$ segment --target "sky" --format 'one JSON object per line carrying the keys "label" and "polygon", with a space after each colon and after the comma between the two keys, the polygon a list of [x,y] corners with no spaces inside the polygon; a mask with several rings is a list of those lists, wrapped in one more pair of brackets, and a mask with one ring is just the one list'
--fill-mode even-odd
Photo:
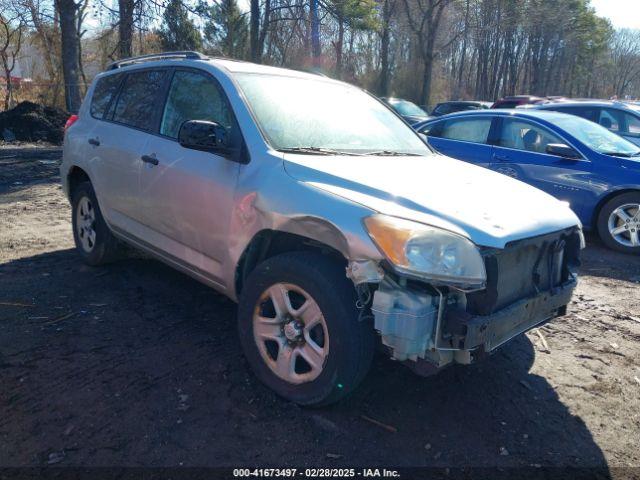
{"label": "sky", "polygon": [[591,0],[591,4],[595,9],[598,15],[609,19],[615,28],[629,28],[640,29],[640,0]]}

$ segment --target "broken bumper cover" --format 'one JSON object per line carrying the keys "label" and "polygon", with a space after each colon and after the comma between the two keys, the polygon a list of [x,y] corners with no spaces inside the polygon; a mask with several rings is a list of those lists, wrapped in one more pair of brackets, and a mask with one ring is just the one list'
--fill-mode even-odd
{"label": "broken bumper cover", "polygon": [[466,333],[462,342],[457,345],[460,350],[472,350],[480,352],[490,352],[517,336],[556,317],[563,315],[566,311],[566,306],[570,301],[577,282],[573,279],[566,282],[552,291],[542,292],[534,296],[516,302],[490,315],[482,316],[471,316],[465,319]]}

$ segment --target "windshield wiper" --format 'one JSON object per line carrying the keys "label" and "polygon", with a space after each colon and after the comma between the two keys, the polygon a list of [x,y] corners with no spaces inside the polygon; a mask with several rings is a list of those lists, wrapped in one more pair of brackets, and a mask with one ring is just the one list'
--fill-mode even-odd
{"label": "windshield wiper", "polygon": [[421,156],[420,154],[395,151],[387,150],[380,150],[382,151],[367,152],[366,155],[369,156]]}
{"label": "windshield wiper", "polygon": [[292,153],[322,155],[345,155],[360,156],[360,154],[351,152],[342,151],[326,148],[310,146],[311,147],[290,147],[277,149],[277,151],[285,153]]}

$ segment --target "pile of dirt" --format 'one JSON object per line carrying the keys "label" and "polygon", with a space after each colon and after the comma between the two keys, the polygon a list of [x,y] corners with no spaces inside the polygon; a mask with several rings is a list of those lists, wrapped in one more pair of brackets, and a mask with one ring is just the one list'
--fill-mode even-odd
{"label": "pile of dirt", "polygon": [[39,141],[48,142],[54,144],[61,144],[63,140],[64,130],[64,125],[70,114],[60,109],[46,106],[27,101],[20,103],[12,109],[0,113],[0,138],[7,142],[22,141],[26,141],[30,142]]}

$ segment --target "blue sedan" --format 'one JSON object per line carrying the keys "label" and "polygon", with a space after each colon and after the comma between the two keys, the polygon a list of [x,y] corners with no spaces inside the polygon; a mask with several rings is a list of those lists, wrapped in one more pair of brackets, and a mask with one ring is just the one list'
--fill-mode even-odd
{"label": "blue sedan", "polygon": [[576,116],[555,112],[536,110],[487,110],[457,113],[419,123],[413,127],[427,137],[430,145],[442,154],[482,166],[521,180],[545,191],[559,199],[567,201],[581,220],[585,228],[596,230],[605,244],[615,250],[630,253],[640,253],[640,148],[597,124]]}

